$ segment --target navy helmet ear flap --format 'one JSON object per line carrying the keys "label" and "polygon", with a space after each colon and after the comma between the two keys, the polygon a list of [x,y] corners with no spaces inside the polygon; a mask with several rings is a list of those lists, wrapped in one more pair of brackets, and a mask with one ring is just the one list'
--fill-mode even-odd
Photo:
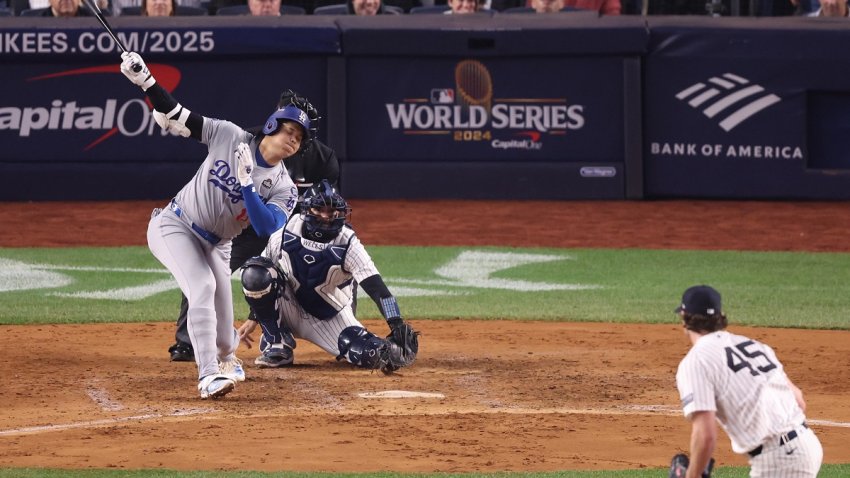
{"label": "navy helmet ear flap", "polygon": [[289,120],[299,124],[302,128],[305,141],[310,138],[310,120],[308,114],[304,111],[296,106],[292,105],[288,105],[275,111],[268,119],[265,124],[262,131],[266,135],[272,135],[279,131],[282,120]]}

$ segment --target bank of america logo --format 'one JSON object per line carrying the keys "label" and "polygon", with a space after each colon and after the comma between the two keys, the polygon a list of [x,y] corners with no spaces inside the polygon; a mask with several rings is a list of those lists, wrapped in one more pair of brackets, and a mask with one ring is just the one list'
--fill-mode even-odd
{"label": "bank of america logo", "polygon": [[781,101],[779,97],[770,93],[765,94],[764,88],[756,84],[750,84],[749,80],[731,73],[727,73],[717,77],[712,77],[706,81],[694,84],[676,94],[676,98],[687,102],[691,107],[702,110],[703,114],[709,118],[723,118],[718,123],[721,128],[728,132],[755,114]]}

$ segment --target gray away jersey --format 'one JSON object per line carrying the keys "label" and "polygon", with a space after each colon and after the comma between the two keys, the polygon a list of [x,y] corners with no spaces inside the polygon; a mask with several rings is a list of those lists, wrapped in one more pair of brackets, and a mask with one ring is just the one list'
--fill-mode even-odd
{"label": "gray away jersey", "polygon": [[684,413],[687,418],[696,411],[715,411],[718,420],[731,439],[732,447],[736,453],[745,453],[763,444],[768,437],[773,437],[799,426],[806,418],[798,405],[783,367],[770,347],[757,341],[725,331],[719,331],[702,336],[694,345],[679,365],[676,378]]}
{"label": "gray away jersey", "polygon": [[[244,142],[249,144],[255,156],[258,143],[258,139],[231,122],[204,117],[202,142],[208,146],[208,155],[191,181],[186,184],[176,196],[176,201],[188,219],[202,228],[226,240],[232,239],[250,224],[236,170],[238,163],[235,152],[239,143]],[[255,167],[252,173],[255,188],[264,203],[277,205],[289,218],[297,200],[297,189],[281,163],[271,168]]]}

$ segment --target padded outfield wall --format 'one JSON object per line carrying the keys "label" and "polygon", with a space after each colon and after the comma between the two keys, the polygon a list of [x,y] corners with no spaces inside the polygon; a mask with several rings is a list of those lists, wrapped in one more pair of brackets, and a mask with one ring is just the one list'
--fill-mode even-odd
{"label": "padded outfield wall", "polygon": [[[323,113],[319,137],[336,149],[342,161],[342,192],[360,198],[617,199],[684,197],[737,198],[842,199],[850,198],[850,55],[847,51],[814,47],[847,43],[850,32],[845,22],[805,18],[678,18],[604,17],[576,13],[552,15],[349,17],[304,16],[273,18],[206,17],[110,19],[130,47],[141,52],[159,81],[191,110],[249,127],[263,123],[283,89],[292,88],[308,96]],[[196,170],[206,149],[194,141],[162,134],[153,122],[142,94],[120,74],[114,44],[94,19],[0,18],[0,144],[0,170],[7,179],[0,200],[159,199],[172,195]]]}

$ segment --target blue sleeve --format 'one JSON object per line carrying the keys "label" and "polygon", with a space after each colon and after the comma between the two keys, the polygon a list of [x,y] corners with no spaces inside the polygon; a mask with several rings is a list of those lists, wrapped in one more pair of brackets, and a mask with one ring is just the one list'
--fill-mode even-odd
{"label": "blue sleeve", "polygon": [[275,231],[284,226],[287,220],[287,216],[285,212],[277,206],[272,204],[267,205],[262,202],[253,185],[242,189],[246,207],[251,223],[258,236],[267,238]]}

